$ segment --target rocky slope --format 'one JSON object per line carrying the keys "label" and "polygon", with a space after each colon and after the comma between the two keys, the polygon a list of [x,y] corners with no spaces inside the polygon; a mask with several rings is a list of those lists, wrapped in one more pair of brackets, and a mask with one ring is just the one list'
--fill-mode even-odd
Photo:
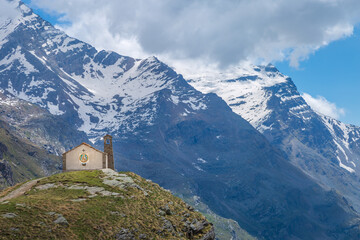
{"label": "rocky slope", "polygon": [[1,128],[0,141],[1,146],[0,155],[1,165],[0,169],[1,175],[0,189],[35,177],[47,176],[61,170],[61,163],[59,155],[67,149],[77,144],[79,141],[84,142],[88,141],[86,134],[77,130],[73,126],[50,114],[47,110],[43,109],[38,106],[23,100],[21,100],[4,91],[0,90],[0,124]]}
{"label": "rocky slope", "polygon": [[359,169],[360,163],[360,127],[345,124],[341,122],[313,111],[301,96],[293,82],[290,78],[282,74],[272,65],[266,66],[249,66],[219,75],[210,74],[195,78],[189,82],[198,89],[205,93],[212,92],[216,93],[226,101],[233,111],[246,119],[275,145],[284,151],[289,160],[328,189],[335,189],[346,197],[356,209],[360,211],[360,173]]}
{"label": "rocky slope", "polygon": [[187,83],[182,76],[154,57],[138,60],[107,51],[99,51],[87,44],[67,36],[36,15],[19,1],[13,1],[9,4],[18,10],[18,15],[7,19],[0,27],[0,88],[18,98],[38,105],[68,124],[72,124],[79,130],[84,131],[98,146],[102,145],[101,138],[105,132],[113,135],[114,151],[117,169],[134,171],[187,198],[196,196],[215,213],[227,218],[236,220],[247,232],[258,237],[268,239],[342,239],[358,236],[358,215],[344,199],[334,191],[326,191],[294,166],[255,129],[247,122],[232,111],[224,101],[214,94],[204,94],[196,90]]}
{"label": "rocky slope", "polygon": [[[112,170],[86,171],[64,173],[22,184],[0,193],[0,216],[1,232],[0,239],[38,238],[45,239],[119,239],[125,240],[138,239],[191,239],[214,240],[215,236],[213,227],[203,216],[181,200],[159,186],[132,173],[118,173]],[[12,193],[17,191],[17,195]]]}
{"label": "rocky slope", "polygon": [[21,138],[27,139],[36,145],[47,150],[50,153],[57,155],[61,155],[66,150],[81,142],[89,142],[89,141],[85,133],[77,130],[72,124],[65,122],[60,118],[51,114],[46,110],[38,106],[27,101],[22,100],[5,91],[0,90],[0,119],[8,123],[11,127],[12,132]]}
{"label": "rocky slope", "polygon": [[0,189],[35,177],[46,176],[58,171],[61,169],[61,158],[51,154],[46,151],[34,145],[30,142],[16,136],[12,134],[11,127],[4,121],[0,120]]}
{"label": "rocky slope", "polygon": [[51,114],[46,110],[36,105],[18,98],[7,92],[0,90],[0,119],[9,124],[11,132],[20,138],[26,139],[41,148],[46,149],[50,154],[60,155],[67,150],[78,144],[80,142],[89,142],[89,141],[85,133],[77,130],[74,126]]}
{"label": "rocky slope", "polygon": [[215,231],[216,235],[216,239],[231,240],[256,240],[257,238],[252,236],[242,228],[241,228],[237,222],[231,219],[227,219],[220,216],[214,213],[207,205],[200,201],[200,199],[197,195],[191,198],[185,198],[182,196],[181,198],[187,203],[194,207],[194,208],[200,212],[213,224]]}
{"label": "rocky slope", "polygon": [[343,123],[337,120],[330,117],[319,114],[323,122],[328,129],[330,133],[333,138],[333,141],[337,147],[336,150],[336,156],[339,162],[340,167],[345,169],[352,173],[359,175],[360,170],[358,164],[360,164],[360,127],[353,125]]}

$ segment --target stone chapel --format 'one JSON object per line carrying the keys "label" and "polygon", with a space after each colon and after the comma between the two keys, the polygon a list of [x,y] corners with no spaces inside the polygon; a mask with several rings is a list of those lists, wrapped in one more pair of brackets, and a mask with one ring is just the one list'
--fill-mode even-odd
{"label": "stone chapel", "polygon": [[62,154],[63,166],[63,171],[93,170],[109,168],[115,170],[114,165],[114,158],[113,153],[112,138],[110,135],[104,136],[104,152],[97,149],[86,143],[82,143],[78,146]]}

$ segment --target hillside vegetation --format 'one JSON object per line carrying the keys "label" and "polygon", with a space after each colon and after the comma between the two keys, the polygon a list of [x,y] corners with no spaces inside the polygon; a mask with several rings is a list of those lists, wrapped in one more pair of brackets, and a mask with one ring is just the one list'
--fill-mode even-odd
{"label": "hillside vegetation", "polygon": [[198,212],[178,198],[149,180],[144,179],[133,173],[118,173],[112,170],[97,170],[90,171],[67,172],[17,185],[0,193],[0,239],[138,239],[197,239],[208,240],[215,239],[213,226]]}

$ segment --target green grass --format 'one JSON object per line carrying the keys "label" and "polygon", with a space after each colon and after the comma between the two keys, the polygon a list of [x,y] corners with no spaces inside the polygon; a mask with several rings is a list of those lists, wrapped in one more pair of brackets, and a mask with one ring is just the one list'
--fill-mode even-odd
{"label": "green grass", "polygon": [[103,184],[101,178],[103,176],[104,176],[103,172],[99,170],[94,170],[92,171],[77,171],[61,173],[53,175],[49,177],[45,178],[40,181],[40,184],[53,183],[55,183],[60,182],[64,184],[71,183],[87,184],[93,186],[105,187],[108,185]]}

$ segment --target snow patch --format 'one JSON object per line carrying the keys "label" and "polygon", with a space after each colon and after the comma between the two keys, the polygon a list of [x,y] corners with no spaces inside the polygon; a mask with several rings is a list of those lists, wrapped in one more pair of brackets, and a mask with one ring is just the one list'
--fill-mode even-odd
{"label": "snow patch", "polygon": [[204,170],[196,164],[194,162],[193,164],[194,168],[198,170],[199,171],[205,172],[204,171]]}
{"label": "snow patch", "polygon": [[21,48],[19,45],[13,52],[6,57],[5,57],[1,60],[0,61],[0,66],[4,66],[7,67],[0,72],[2,72],[6,70],[8,70],[16,64],[19,63],[19,66],[17,66],[18,71],[24,73],[27,75],[32,74],[30,73],[38,72],[38,71],[32,64],[28,62],[25,56],[26,55],[22,53]]}
{"label": "snow patch", "polygon": [[197,158],[197,161],[203,164],[207,163],[207,161],[202,158]]}
{"label": "snow patch", "polygon": [[233,109],[233,111],[241,116],[252,124],[255,128],[259,128],[272,112],[267,106],[267,103],[272,95],[267,93],[266,88],[279,84],[287,82],[287,77],[278,72],[274,73],[270,73],[265,70],[265,67],[260,68],[252,66],[236,68],[234,72],[228,72],[224,74],[208,75],[205,74],[193,79],[188,82],[203,93],[215,93],[225,100],[229,106]]}

